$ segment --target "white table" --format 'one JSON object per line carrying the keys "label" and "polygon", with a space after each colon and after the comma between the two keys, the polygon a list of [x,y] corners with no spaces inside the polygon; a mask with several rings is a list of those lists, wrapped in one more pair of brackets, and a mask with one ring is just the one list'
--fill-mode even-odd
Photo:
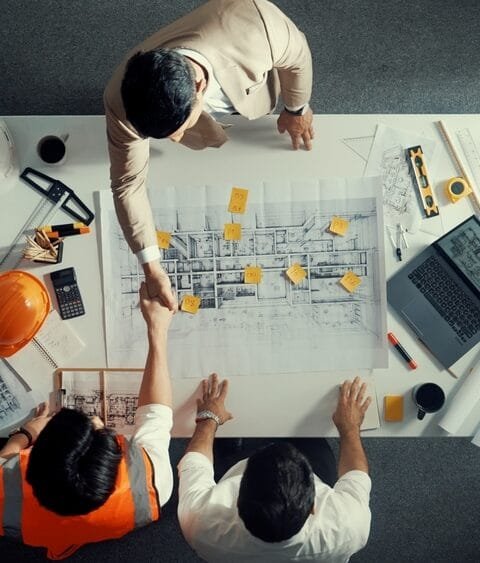
{"label": "white table", "polygon": [[[373,135],[378,123],[414,131],[438,140],[441,145],[437,166],[429,168],[442,209],[444,229],[449,229],[471,214],[473,209],[469,200],[448,206],[441,187],[446,179],[458,174],[439,136],[435,122],[443,118],[452,130],[468,127],[476,138],[480,138],[480,115],[316,115],[315,120],[316,138],[312,152],[290,150],[289,138],[278,135],[274,115],[251,123],[241,117],[232,117],[231,122],[235,124],[228,132],[231,140],[221,148],[197,152],[167,141],[152,141],[149,180],[150,189],[159,189],[168,184],[207,183],[234,180],[241,186],[256,179],[271,180],[287,178],[346,176],[362,176],[365,162],[342,143],[342,139]],[[331,418],[336,384],[356,374],[351,372],[324,373],[317,374],[246,377],[230,377],[230,392],[227,403],[236,418],[219,430],[219,436],[336,436]],[[34,117],[4,117],[14,139],[19,169],[30,166],[66,183],[93,209],[94,204],[93,191],[109,189],[109,169],[103,116],[76,116]],[[405,417],[402,423],[382,423],[380,428],[364,432],[365,436],[439,436],[444,434],[437,423],[441,414],[429,415],[422,421],[416,420],[416,409],[410,398],[411,388],[418,383],[433,381],[441,386],[449,397],[460,381],[443,369],[407,328],[388,311],[388,326],[420,365],[416,371],[410,371],[394,349],[390,352],[388,369],[374,371],[381,419],[383,419],[383,395],[388,394],[405,394]],[[96,238],[97,225],[93,222],[93,235],[73,237],[69,241],[61,267],[75,266],[87,311],[87,315],[69,321],[86,344],[84,351],[68,367],[105,367],[106,363],[101,282],[99,263],[99,242]],[[2,247],[8,247],[41,197],[19,180],[6,194],[0,189]],[[173,379],[175,411],[173,436],[190,436],[193,428],[194,401],[200,379],[208,374],[200,374],[198,379]],[[36,154],[36,144],[43,135],[69,133],[67,162],[59,167],[43,166]],[[412,256],[435,238],[420,232],[411,244],[406,257]],[[457,374],[465,373],[480,354],[478,346],[454,368]],[[385,239],[387,277],[398,267],[390,241]],[[61,266],[33,265],[22,263],[21,267],[41,276]],[[476,429],[474,416],[469,416],[458,435],[471,436]],[[71,222],[66,216],[58,213],[54,222]],[[52,386],[49,380],[43,383],[46,390]]]}

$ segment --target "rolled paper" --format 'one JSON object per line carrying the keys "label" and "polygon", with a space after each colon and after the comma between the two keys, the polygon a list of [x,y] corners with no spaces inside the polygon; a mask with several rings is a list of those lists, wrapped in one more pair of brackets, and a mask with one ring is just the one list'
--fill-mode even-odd
{"label": "rolled paper", "polygon": [[[460,387],[450,402],[443,417],[438,423],[443,429],[452,434],[456,433],[472,411],[476,405],[480,403],[480,364],[479,362],[470,373],[466,375],[464,380]],[[478,423],[480,423],[480,408],[477,409],[478,417]],[[477,434],[480,446],[480,430]]]}

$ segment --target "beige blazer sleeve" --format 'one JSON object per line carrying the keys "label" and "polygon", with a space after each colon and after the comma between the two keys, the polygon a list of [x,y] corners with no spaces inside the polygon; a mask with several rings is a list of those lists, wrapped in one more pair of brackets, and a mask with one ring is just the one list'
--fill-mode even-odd
{"label": "beige blazer sleeve", "polygon": [[263,20],[270,44],[273,62],[273,67],[277,70],[280,82],[280,90],[284,104],[290,107],[297,107],[309,102],[311,97],[313,76],[311,53],[305,36],[298,28],[277,6],[266,0],[255,0],[256,5]]}
{"label": "beige blazer sleeve", "polygon": [[126,240],[133,252],[137,252],[147,247],[157,245],[156,232],[150,203],[148,198],[146,182],[149,159],[149,140],[139,136],[133,129],[129,127],[125,118],[119,115],[120,111],[114,106],[118,104],[110,83],[104,93],[104,100],[108,146],[110,161],[110,167],[111,187],[117,216]]}

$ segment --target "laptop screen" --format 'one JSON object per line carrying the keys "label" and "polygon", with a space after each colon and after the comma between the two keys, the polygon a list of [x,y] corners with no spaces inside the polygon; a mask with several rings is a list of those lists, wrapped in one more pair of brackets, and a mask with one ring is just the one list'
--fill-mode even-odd
{"label": "laptop screen", "polygon": [[442,250],[444,255],[459,269],[465,278],[480,292],[480,221],[473,215],[434,243]]}

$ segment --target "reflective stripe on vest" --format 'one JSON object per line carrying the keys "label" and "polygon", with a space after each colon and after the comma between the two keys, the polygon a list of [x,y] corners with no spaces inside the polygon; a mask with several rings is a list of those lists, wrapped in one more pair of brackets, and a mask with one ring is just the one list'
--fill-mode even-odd
{"label": "reflective stripe on vest", "polygon": [[135,528],[143,526],[152,521],[152,512],[150,504],[149,492],[147,484],[147,477],[145,467],[145,461],[142,459],[144,455],[143,450],[133,443],[130,443],[126,453],[127,466],[130,484],[135,506]]}
{"label": "reflective stripe on vest", "polygon": [[61,559],[70,555],[85,543],[120,537],[135,528],[149,523],[160,518],[160,508],[158,504],[158,497],[153,481],[153,473],[150,461],[145,451],[134,444],[129,444],[122,435],[116,437],[122,448],[123,456],[120,463],[114,491],[102,506],[86,515],[64,517],[56,514],[40,506],[25,478],[30,453],[26,449],[0,467],[0,535],[21,539],[28,545],[48,547],[48,558]]}
{"label": "reflective stripe on vest", "polygon": [[23,495],[22,490],[22,478],[17,456],[6,461],[3,466],[3,516],[2,514],[3,535],[17,539],[21,539],[21,519],[22,499]]}

